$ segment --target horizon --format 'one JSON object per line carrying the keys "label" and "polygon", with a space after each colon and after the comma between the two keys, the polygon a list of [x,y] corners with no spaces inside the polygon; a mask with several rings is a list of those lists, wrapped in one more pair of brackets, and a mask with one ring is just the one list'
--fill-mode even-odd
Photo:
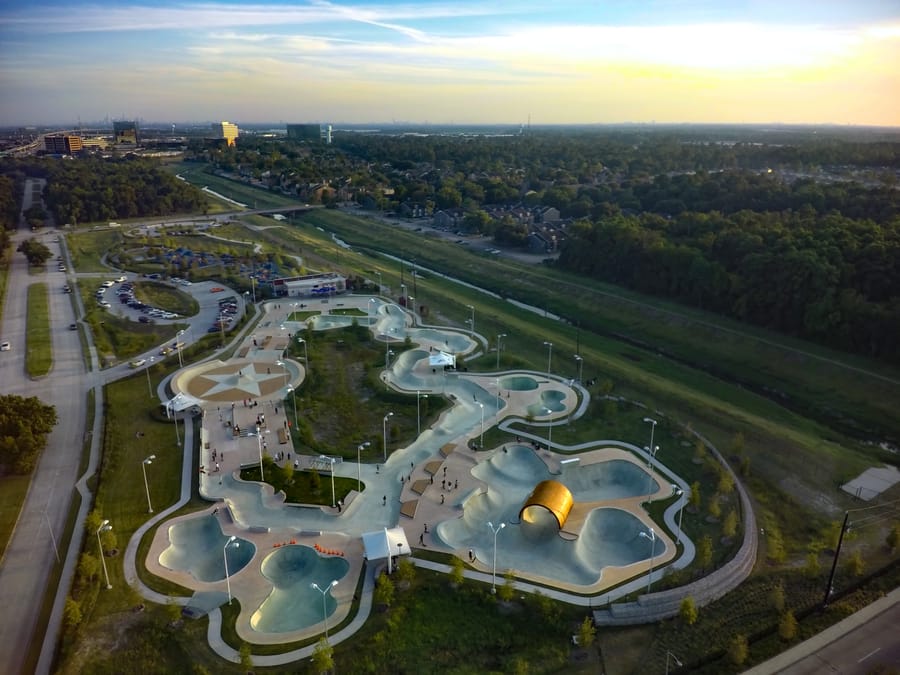
{"label": "horizon", "polygon": [[531,0],[491,7],[469,1],[428,0],[416,3],[356,0],[340,3],[323,0],[213,0],[209,3],[166,0],[152,8],[134,1],[13,0],[0,11],[0,126],[59,125],[60,121],[130,119],[231,121],[243,125],[270,124],[272,119],[355,125],[487,125],[575,126],[592,125],[785,125],[892,128],[900,126],[900,4],[881,1],[799,0],[796,4],[759,0],[751,8],[707,0],[653,0],[637,5],[621,0],[600,4],[562,0],[551,5]]}

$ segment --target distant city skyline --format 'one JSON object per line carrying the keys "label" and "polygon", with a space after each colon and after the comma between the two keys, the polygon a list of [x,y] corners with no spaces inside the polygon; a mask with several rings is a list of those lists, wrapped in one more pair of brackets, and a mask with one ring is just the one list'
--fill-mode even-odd
{"label": "distant city skyline", "polygon": [[900,3],[889,0],[818,0],[733,2],[706,0],[517,1],[492,3],[446,0],[360,2],[211,0],[207,2],[80,2],[10,0],[0,11],[0,125],[57,124],[124,118],[159,121],[226,120],[239,124],[286,122],[460,124],[576,124],[635,122],[837,124],[900,126]]}

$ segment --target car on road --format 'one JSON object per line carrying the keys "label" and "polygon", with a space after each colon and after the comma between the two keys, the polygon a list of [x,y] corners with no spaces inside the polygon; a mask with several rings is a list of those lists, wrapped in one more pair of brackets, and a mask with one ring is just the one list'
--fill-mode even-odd
{"label": "car on road", "polygon": [[163,356],[165,356],[169,354],[172,350],[170,347],[166,347],[164,346],[159,350],[159,354]]}
{"label": "car on road", "polygon": [[11,349],[11,345],[9,341],[3,341],[0,345],[0,351],[10,351]]}
{"label": "car on road", "polygon": [[126,276],[122,275],[123,276],[119,276],[115,281],[118,283],[123,283],[127,280]]}
{"label": "car on road", "polygon": [[152,320],[148,317],[144,315],[143,315],[138,318],[139,322],[147,324],[152,323]]}
{"label": "car on road", "polygon": [[66,272],[67,270],[66,266],[61,264],[60,264],[58,268],[60,272]]}
{"label": "car on road", "polygon": [[74,331],[78,328],[76,323],[70,323],[69,326],[69,330]]}
{"label": "car on road", "polygon": [[101,308],[107,309],[111,308],[111,304],[105,301],[101,301],[97,303]]}
{"label": "car on road", "polygon": [[107,281],[102,282],[101,286],[105,288],[109,288],[115,285],[116,282],[107,280]]}
{"label": "car on road", "polygon": [[130,367],[133,368],[138,368],[142,366],[146,363],[146,359],[141,358],[130,362]]}
{"label": "car on road", "polygon": [[72,292],[70,286],[68,285],[64,285],[63,288],[63,292],[68,294]]}
{"label": "car on road", "polygon": [[222,287],[214,287],[210,289],[211,294],[212,293],[216,293],[223,292],[226,290]]}

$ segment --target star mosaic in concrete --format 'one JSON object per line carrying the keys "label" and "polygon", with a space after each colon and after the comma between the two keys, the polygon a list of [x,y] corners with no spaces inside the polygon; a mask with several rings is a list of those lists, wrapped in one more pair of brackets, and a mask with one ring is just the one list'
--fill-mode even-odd
{"label": "star mosaic in concrete", "polygon": [[187,386],[188,392],[194,397],[216,401],[230,401],[271,396],[285,386],[285,382],[290,380],[290,376],[284,368],[275,364],[255,363],[244,363],[224,366],[202,373],[191,379]]}

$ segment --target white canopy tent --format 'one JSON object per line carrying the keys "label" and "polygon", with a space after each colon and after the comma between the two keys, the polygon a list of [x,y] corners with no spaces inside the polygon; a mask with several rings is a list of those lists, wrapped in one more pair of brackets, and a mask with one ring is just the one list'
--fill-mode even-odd
{"label": "white canopy tent", "polygon": [[455,355],[442,351],[438,351],[432,353],[429,357],[429,367],[443,367],[450,366],[455,367]]}
{"label": "white canopy tent", "polygon": [[383,530],[364,533],[362,537],[366,558],[371,561],[387,558],[388,564],[388,574],[392,570],[392,557],[396,555],[411,555],[411,550],[404,530],[400,526],[391,529],[385,528]]}
{"label": "white canopy tent", "polygon": [[203,401],[187,394],[180,392],[173,398],[163,403],[168,418],[174,412],[181,412],[195,406],[201,408]]}

